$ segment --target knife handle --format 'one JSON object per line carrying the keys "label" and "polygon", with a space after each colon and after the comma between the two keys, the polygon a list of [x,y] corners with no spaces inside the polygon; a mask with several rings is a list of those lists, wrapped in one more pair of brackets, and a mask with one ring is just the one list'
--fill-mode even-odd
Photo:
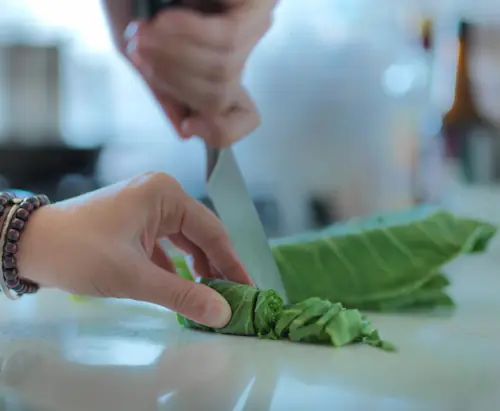
{"label": "knife handle", "polygon": [[223,13],[227,10],[227,6],[220,0],[133,0],[133,14],[135,18],[146,19],[152,19],[160,12],[166,9],[180,7],[190,8],[205,14],[219,14]]}

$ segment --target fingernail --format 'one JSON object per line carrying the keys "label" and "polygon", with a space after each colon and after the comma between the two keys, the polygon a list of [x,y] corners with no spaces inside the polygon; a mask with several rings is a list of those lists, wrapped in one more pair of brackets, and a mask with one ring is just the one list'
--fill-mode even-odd
{"label": "fingernail", "polygon": [[184,120],[181,122],[180,129],[180,133],[181,131],[180,137],[183,139],[189,139],[193,137],[193,135],[194,134],[190,133],[190,123],[188,120]]}
{"label": "fingernail", "polygon": [[139,55],[137,51],[137,40],[133,39],[127,44],[127,45],[125,49],[126,54],[134,65],[138,69],[145,74],[149,74],[145,72],[148,70],[147,69],[143,63],[143,61]]}
{"label": "fingernail", "polygon": [[137,22],[133,22],[129,23],[125,30],[123,34],[123,37],[128,41],[133,37],[136,35],[137,31],[138,31],[139,25]]}
{"label": "fingernail", "polygon": [[126,46],[125,51],[127,55],[131,56],[136,52],[137,48],[137,40],[133,39],[129,41]]}
{"label": "fingernail", "polygon": [[205,323],[211,327],[216,328],[222,328],[228,324],[230,320],[232,315],[230,306],[228,302],[221,296],[217,294],[208,305],[207,310],[205,314]]}
{"label": "fingernail", "polygon": [[202,122],[200,120],[186,119],[181,124],[181,129],[183,134],[189,138],[196,136],[203,138],[207,138],[210,132],[209,128]]}

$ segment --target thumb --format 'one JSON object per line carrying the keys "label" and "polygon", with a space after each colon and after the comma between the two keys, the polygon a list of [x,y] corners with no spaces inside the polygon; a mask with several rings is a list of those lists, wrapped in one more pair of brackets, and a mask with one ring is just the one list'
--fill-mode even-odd
{"label": "thumb", "polygon": [[221,328],[228,324],[231,317],[231,309],[228,303],[219,293],[204,285],[182,278],[176,274],[165,270],[157,266],[148,260],[144,263],[144,267],[140,269],[140,273],[135,273],[139,284],[135,286],[131,293],[131,297],[135,299],[152,303],[166,307],[196,322],[212,328]]}
{"label": "thumb", "polygon": [[211,145],[217,147],[227,147],[253,131],[260,125],[260,115],[253,101],[249,96],[247,92],[242,88],[239,93],[237,102],[228,110],[223,115],[213,118],[205,118],[197,114],[187,117],[182,123],[182,132],[186,135],[194,135],[202,138]]}

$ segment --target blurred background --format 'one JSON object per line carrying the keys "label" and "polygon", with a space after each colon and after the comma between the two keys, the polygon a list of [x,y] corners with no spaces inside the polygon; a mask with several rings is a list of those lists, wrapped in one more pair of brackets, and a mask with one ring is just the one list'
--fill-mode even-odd
{"label": "blurred background", "polygon": [[[301,0],[281,0],[273,28],[257,48],[248,65],[244,80],[261,109],[263,125],[234,149],[268,233],[275,237],[322,226],[349,217],[406,207],[423,202],[452,204],[460,187],[478,187],[493,193],[500,177],[499,157],[500,81],[500,7],[493,2],[392,0],[315,0],[306,8]],[[140,78],[113,48],[99,0],[72,2],[65,0],[0,0],[0,189],[17,188],[46,193],[57,201],[154,169],[173,174],[191,195],[204,199],[204,146],[198,141],[180,142]]]}

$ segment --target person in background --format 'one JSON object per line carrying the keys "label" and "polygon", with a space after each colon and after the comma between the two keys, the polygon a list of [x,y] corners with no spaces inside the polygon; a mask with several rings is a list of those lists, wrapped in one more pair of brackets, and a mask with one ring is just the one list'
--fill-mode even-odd
{"label": "person in background", "polygon": [[[34,292],[39,288],[56,288],[80,295],[99,297],[129,298],[162,305],[205,325],[213,327],[222,327],[229,321],[231,314],[228,303],[214,291],[200,284],[185,280],[177,275],[172,261],[159,244],[159,239],[168,239],[177,247],[193,256],[196,273],[206,277],[219,277],[250,284],[251,279],[238,259],[223,227],[215,215],[187,194],[175,179],[163,173],[149,173],[60,203],[48,205],[46,197],[31,196],[20,203],[7,193],[0,194],[1,233],[3,278],[0,285],[7,296]],[[118,48],[140,73],[182,138],[200,137],[212,146],[223,147],[230,145],[258,126],[259,116],[251,99],[241,84],[241,74],[249,54],[270,26],[275,0],[225,0],[229,9],[222,15],[205,16],[190,10],[171,10],[163,12],[150,22],[130,22],[130,0],[105,0],[104,4]]]}

